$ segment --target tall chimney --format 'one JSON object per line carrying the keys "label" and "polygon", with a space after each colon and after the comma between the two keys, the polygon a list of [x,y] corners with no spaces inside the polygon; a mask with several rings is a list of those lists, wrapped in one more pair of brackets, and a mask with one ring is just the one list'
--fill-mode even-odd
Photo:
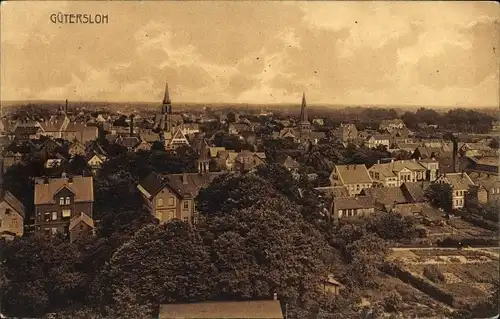
{"label": "tall chimney", "polygon": [[186,173],[183,173],[182,176],[182,183],[184,184],[188,184],[188,177]]}
{"label": "tall chimney", "polygon": [[65,102],[64,114],[67,115],[68,107],[68,99],[66,99]]}
{"label": "tall chimney", "polygon": [[133,136],[134,132],[134,115],[133,113],[130,117],[130,136]]}
{"label": "tall chimney", "polygon": [[453,155],[452,153],[453,159],[453,165],[452,163],[453,172],[457,172],[457,162],[458,144],[456,138],[453,138],[452,142],[453,144]]}

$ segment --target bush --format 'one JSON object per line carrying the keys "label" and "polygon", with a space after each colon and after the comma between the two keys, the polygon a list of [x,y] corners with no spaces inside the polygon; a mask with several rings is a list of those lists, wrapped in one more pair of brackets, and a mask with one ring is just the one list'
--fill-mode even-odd
{"label": "bush", "polygon": [[390,312],[399,312],[401,305],[403,302],[403,300],[401,296],[398,292],[391,292],[384,300],[383,304],[385,311]]}
{"label": "bush", "polygon": [[426,265],[424,268],[423,275],[430,280],[435,283],[441,283],[445,281],[445,277],[443,272],[435,265]]}

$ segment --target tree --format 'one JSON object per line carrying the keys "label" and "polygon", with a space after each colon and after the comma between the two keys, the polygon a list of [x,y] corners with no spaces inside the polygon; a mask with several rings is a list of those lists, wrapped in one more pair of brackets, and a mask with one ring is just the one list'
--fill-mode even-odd
{"label": "tree", "polygon": [[399,240],[406,239],[408,240],[413,238],[417,235],[415,223],[410,218],[404,217],[400,214],[396,212],[392,212],[388,213],[378,213],[370,217],[367,226],[367,230],[378,235],[380,237],[386,240]]}
{"label": "tree", "polygon": [[75,303],[82,302],[85,298],[86,278],[80,269],[80,255],[75,246],[71,244],[63,236],[47,236],[35,235],[15,240],[7,245],[2,252],[2,264],[3,272],[7,281],[3,290],[4,310],[9,316],[32,317],[38,317],[43,315],[49,310],[53,311],[65,308]]}
{"label": "tree", "polygon": [[452,207],[453,193],[452,188],[449,184],[445,183],[435,183],[430,185],[430,187],[426,190],[425,195],[432,205],[443,210],[446,214],[450,214],[452,211]]}
{"label": "tree", "polygon": [[[207,240],[212,249],[213,262],[217,269],[217,287],[221,298],[269,298],[273,293],[277,293],[285,300],[296,300],[305,307],[319,296],[320,283],[326,278],[326,271],[325,258],[328,254],[323,237],[315,228],[305,222],[292,206],[283,203],[279,204],[277,200],[270,203],[263,203],[236,210],[231,214],[209,217],[207,221]],[[287,206],[286,211],[281,206]]]}
{"label": "tree", "polygon": [[253,205],[258,202],[265,201],[279,196],[279,192],[274,188],[272,184],[261,177],[251,173],[237,175],[236,176],[227,174],[219,176],[213,180],[209,187],[201,189],[196,200],[197,207],[201,213],[207,216],[212,215],[232,214],[234,210],[245,208]]}
{"label": "tree", "polygon": [[137,232],[133,238],[116,251],[111,259],[102,279],[109,284],[104,294],[116,298],[123,292],[130,292],[137,304],[143,305],[149,303],[157,305],[162,303],[200,301],[210,297],[213,272],[208,254],[203,245],[200,237],[189,224],[179,221],[174,221],[156,226],[147,226]]}

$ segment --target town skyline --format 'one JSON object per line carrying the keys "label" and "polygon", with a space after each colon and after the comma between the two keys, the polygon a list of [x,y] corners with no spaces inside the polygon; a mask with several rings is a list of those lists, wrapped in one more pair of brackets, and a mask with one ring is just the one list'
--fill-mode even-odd
{"label": "town skyline", "polygon": [[[299,104],[304,91],[310,105],[405,107],[500,107],[498,44],[500,40],[498,33],[499,8],[490,2],[408,3],[397,2],[343,3],[208,2],[78,3],[56,2],[2,3],[2,47],[1,102],[38,100],[111,101],[119,103],[149,103],[161,101],[165,81],[169,82],[173,103],[244,104],[278,105],[283,104]],[[76,13],[88,11],[90,3],[93,12],[109,15],[109,23],[97,25],[51,23],[51,13],[61,12]],[[208,23],[214,24],[214,28],[206,27]]]}

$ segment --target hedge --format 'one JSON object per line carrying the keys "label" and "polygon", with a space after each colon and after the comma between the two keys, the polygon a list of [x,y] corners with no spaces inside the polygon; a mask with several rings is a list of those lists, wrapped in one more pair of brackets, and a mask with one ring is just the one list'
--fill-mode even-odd
{"label": "hedge", "polygon": [[475,226],[483,228],[492,231],[499,231],[499,225],[491,221],[482,218],[476,215],[464,215],[463,214],[462,219],[474,225]]}
{"label": "hedge", "polygon": [[499,243],[499,239],[494,237],[489,237],[467,238],[454,238],[448,237],[443,240],[437,240],[436,242],[437,246],[442,247],[448,247],[471,246],[481,246],[494,247],[498,247]]}

